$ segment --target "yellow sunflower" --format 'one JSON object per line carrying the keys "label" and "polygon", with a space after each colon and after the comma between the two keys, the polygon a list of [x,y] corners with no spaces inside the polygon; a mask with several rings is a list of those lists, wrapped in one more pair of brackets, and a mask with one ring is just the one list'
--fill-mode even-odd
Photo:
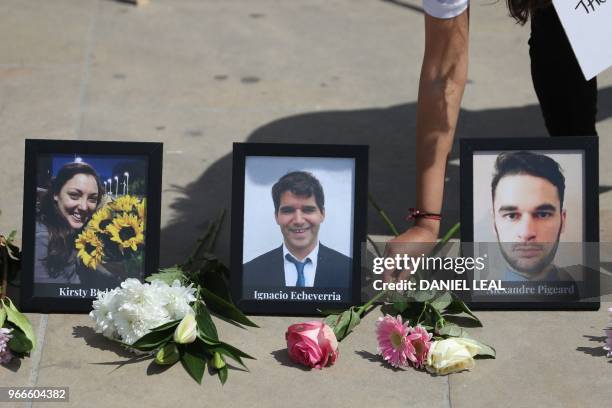
{"label": "yellow sunflower", "polygon": [[135,208],[139,202],[139,198],[129,195],[124,195],[109,203],[110,208],[116,211],[120,211],[129,212]]}
{"label": "yellow sunflower", "polygon": [[144,243],[144,231],[143,224],[139,222],[138,218],[134,215],[125,213],[114,218],[112,224],[108,225],[106,229],[111,235],[111,241],[118,243],[121,250],[126,248],[130,248],[134,251],[137,251],[137,246]]}
{"label": "yellow sunflower", "polygon": [[91,269],[96,269],[96,266],[101,263],[104,253],[104,249],[103,244],[94,231],[90,229],[87,229],[78,236],[75,242],[75,246],[78,251],[77,256],[82,260],[84,265]]}
{"label": "yellow sunflower", "polygon": [[93,216],[91,220],[88,225],[88,230],[92,230],[96,232],[106,233],[105,229],[108,225],[112,223],[112,213],[110,209],[106,206],[97,211]]}

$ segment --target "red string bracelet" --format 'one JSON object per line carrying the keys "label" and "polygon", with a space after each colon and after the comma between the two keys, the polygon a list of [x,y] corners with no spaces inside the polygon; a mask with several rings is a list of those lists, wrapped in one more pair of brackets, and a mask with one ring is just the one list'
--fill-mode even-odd
{"label": "red string bracelet", "polygon": [[410,214],[408,215],[406,219],[408,220],[422,218],[436,220],[441,220],[441,214],[431,213],[418,209],[414,208],[410,208],[409,210]]}

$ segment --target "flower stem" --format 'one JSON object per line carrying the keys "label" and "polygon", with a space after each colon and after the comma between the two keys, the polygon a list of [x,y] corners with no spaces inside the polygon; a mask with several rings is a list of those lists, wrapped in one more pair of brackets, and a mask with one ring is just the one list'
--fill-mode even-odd
{"label": "flower stem", "polygon": [[[9,269],[8,260],[8,245],[0,245],[0,251],[2,255],[2,264],[3,268],[2,275],[2,284],[0,294],[0,301],[6,297],[6,293],[8,286],[8,267]],[[1,238],[4,239],[4,237]]]}
{"label": "flower stem", "polygon": [[395,236],[401,235],[399,233],[399,232],[395,226],[389,218],[385,212],[375,201],[372,195],[368,193],[368,198],[370,202],[374,207],[377,211],[385,223],[390,229]]}
{"label": "flower stem", "polygon": [[423,314],[427,308],[429,304],[426,300],[423,305],[423,308],[417,319],[416,325],[420,324]]}
{"label": "flower stem", "polygon": [[213,224],[213,228],[208,244],[206,248],[206,252],[212,252],[214,248],[216,241],[217,236],[225,215],[225,209],[222,209],[219,215]]}
{"label": "flower stem", "polygon": [[189,257],[184,263],[178,266],[184,271],[192,266],[193,266],[197,256],[202,250],[207,243],[206,252],[210,252],[214,249],[214,245],[216,241],[216,237],[220,228],[222,222],[225,215],[225,209],[223,209],[220,214],[215,221],[210,223],[206,231],[197,241],[197,245],[195,249]]}
{"label": "flower stem", "polygon": [[371,244],[378,257],[382,257],[382,255],[378,249],[375,242],[372,239],[368,234],[366,237],[367,241]]}
{"label": "flower stem", "polygon": [[458,222],[452,227],[451,227],[439,242],[436,244],[431,253],[431,257],[432,256],[436,255],[449,240],[456,234],[460,227],[460,223]]}
{"label": "flower stem", "polygon": [[203,306],[203,300],[202,302],[200,291],[201,293],[201,287],[198,283],[198,285],[196,285],[196,291],[195,296],[196,300],[194,303],[193,309],[196,314],[197,315],[199,311],[199,308]]}
{"label": "flower stem", "polygon": [[184,270],[191,266],[192,266],[198,253],[201,251],[213,229],[213,223],[210,223],[206,231],[197,241],[197,245],[195,249],[189,257],[184,263],[179,266]]}
{"label": "flower stem", "polygon": [[359,314],[360,318],[364,312],[374,303],[387,293],[386,289],[385,291],[381,291],[366,303],[357,309],[357,313]]}

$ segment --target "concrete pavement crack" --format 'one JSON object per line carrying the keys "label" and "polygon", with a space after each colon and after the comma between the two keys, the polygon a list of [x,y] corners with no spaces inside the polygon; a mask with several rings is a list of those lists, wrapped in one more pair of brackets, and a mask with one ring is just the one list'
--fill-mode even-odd
{"label": "concrete pavement crack", "polygon": [[[48,322],[48,314],[41,314],[38,328],[37,333],[37,346],[32,355],[32,366],[29,378],[28,385],[30,387],[35,387],[37,384],[40,365],[42,358],[45,339],[46,330]],[[32,401],[28,401],[25,406],[28,408],[32,408]]]}
{"label": "concrete pavement crack", "polygon": [[92,52],[95,34],[100,7],[101,0],[96,0],[96,2],[90,21],[85,48],[82,72],[81,81],[79,91],[79,98],[75,123],[75,135],[77,139],[81,139],[81,132],[83,125],[84,106],[86,102],[87,94],[87,90],[89,86],[91,75],[91,68]]}

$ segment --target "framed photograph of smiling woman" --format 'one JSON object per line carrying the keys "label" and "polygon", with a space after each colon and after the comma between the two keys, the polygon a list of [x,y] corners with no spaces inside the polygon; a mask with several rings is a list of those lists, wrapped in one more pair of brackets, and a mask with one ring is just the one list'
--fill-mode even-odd
{"label": "framed photograph of smiling woman", "polygon": [[21,305],[24,310],[35,312],[87,312],[91,310],[91,303],[99,291],[115,288],[126,278],[144,278],[147,271],[155,271],[158,265],[162,158],[162,143],[150,143],[46,140],[33,140],[27,139],[25,153],[23,223],[23,247]]}
{"label": "framed photograph of smiling woman", "polygon": [[503,289],[472,291],[470,301],[475,309],[591,309],[599,307],[599,291],[598,158],[596,137],[568,137],[561,138],[465,139],[461,141],[461,235],[464,248],[473,244],[472,250],[485,261],[485,267],[474,271],[474,279],[500,282]]}
{"label": "framed photograph of smiling woman", "polygon": [[347,307],[359,301],[360,251],[361,243],[365,241],[365,224],[367,192],[367,146],[310,145],[286,144],[238,144],[234,145],[233,168],[232,227],[232,289],[234,298],[241,309],[250,313],[285,314],[316,314],[318,309],[334,309]]}

